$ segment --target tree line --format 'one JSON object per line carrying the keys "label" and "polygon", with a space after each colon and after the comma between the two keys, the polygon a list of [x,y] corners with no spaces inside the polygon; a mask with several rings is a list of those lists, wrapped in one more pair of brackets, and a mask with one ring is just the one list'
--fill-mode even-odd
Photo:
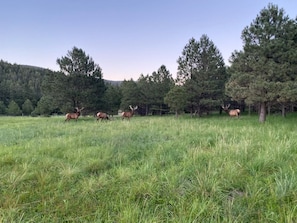
{"label": "tree line", "polygon": [[94,114],[100,110],[112,114],[117,114],[119,109],[126,110],[129,105],[138,106],[138,113],[143,115],[187,112],[197,116],[220,110],[225,103],[231,103],[235,107],[243,109],[248,105],[249,111],[253,110],[259,112],[259,122],[265,122],[267,113],[274,109],[280,110],[284,117],[288,108],[294,108],[297,100],[297,18],[291,20],[285,13],[284,9],[280,9],[275,5],[269,3],[242,32],[243,49],[239,51],[235,50],[230,57],[230,66],[226,66],[221,53],[212,40],[205,34],[198,40],[191,38],[184,48],[177,60],[178,70],[176,80],[164,64],[158,70],[146,75],[141,74],[138,80],[125,80],[118,85],[110,84],[103,79],[103,73],[101,67],[88,55],[81,49],[74,47],[67,54],[56,61],[60,68],[59,72],[35,67],[12,64],[0,60],[0,114],[17,115],[50,115],[56,113],[67,113],[77,107],[84,107],[85,114]]}

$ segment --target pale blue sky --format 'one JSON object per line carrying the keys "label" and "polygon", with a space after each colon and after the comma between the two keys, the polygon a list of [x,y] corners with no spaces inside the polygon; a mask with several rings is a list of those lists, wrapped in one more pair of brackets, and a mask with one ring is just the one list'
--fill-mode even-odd
{"label": "pale blue sky", "polygon": [[291,19],[297,17],[297,0],[291,0],[195,0],[151,0],[147,1],[137,0],[0,0],[0,25],[1,29],[0,38],[0,59],[10,63],[24,64],[48,68],[52,70],[60,70],[55,60],[64,56],[75,46],[85,51],[102,69],[104,79],[113,80],[127,80],[131,78],[136,81],[142,74],[146,75],[158,70],[161,65],[165,65],[172,75],[176,78],[177,66],[177,60],[185,46],[192,37],[198,40],[204,33],[212,40],[222,54],[226,63],[234,50],[242,50],[241,31],[252,22],[263,8],[267,7],[270,2],[284,9]]}

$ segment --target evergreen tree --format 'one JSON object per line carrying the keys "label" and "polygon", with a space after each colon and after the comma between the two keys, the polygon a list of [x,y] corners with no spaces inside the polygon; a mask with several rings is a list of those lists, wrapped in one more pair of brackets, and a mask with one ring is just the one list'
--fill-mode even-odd
{"label": "evergreen tree", "polygon": [[22,113],[25,115],[30,115],[34,109],[33,108],[32,102],[28,99],[23,103],[22,108]]}
{"label": "evergreen tree", "polygon": [[113,115],[117,114],[120,107],[122,95],[120,87],[118,85],[114,85],[108,84],[104,96],[103,100],[104,102],[104,107],[99,111],[102,111],[102,109]]}
{"label": "evergreen tree", "polygon": [[192,112],[198,112],[199,116],[204,111],[209,112],[212,108],[219,107],[223,99],[224,85],[227,79],[227,75],[223,57],[212,41],[205,35],[203,35],[198,43],[193,37],[185,47],[182,53],[182,55],[178,60],[178,73],[177,80],[180,84],[184,84],[188,95],[187,102]]}
{"label": "evergreen tree", "polygon": [[153,88],[154,97],[154,101],[153,105],[156,105],[156,111],[157,109],[161,115],[163,111],[164,108],[165,110],[167,109],[165,104],[164,103],[164,99],[166,95],[174,85],[174,81],[171,74],[170,73],[167,69],[165,65],[162,65],[158,70],[157,72],[153,72],[152,76]]}
{"label": "evergreen tree", "polygon": [[147,115],[150,113],[150,109],[152,105],[153,103],[154,105],[154,98],[155,94],[154,89],[152,78],[151,76],[147,75],[146,76],[142,75],[141,75],[138,80],[137,83],[138,86],[140,91],[140,95],[141,107],[144,108],[144,114]]}
{"label": "evergreen tree", "polygon": [[141,94],[136,82],[131,79],[129,80],[124,80],[120,86],[122,94],[121,105],[122,106],[120,106],[122,110],[129,110],[129,105],[132,105],[132,107],[136,106],[140,106],[138,105],[141,104],[140,98]]}
{"label": "evergreen tree", "polygon": [[41,89],[41,84],[46,76],[53,72],[43,68],[24,65],[11,64],[0,60],[0,101],[4,102],[5,106],[7,106],[11,100],[15,101],[18,105],[22,105],[27,98],[31,101],[33,105],[36,105],[37,101],[41,98],[42,94]]}
{"label": "evergreen tree", "polygon": [[259,122],[266,122],[267,104],[273,104],[277,102],[283,103],[296,100],[294,95],[297,70],[296,68],[297,60],[297,31],[296,21],[290,20],[283,10],[270,3],[267,8],[264,8],[252,23],[242,31],[242,37],[244,45],[242,52],[235,51],[232,55],[230,61],[232,65],[230,68],[231,76],[226,86],[226,93],[233,98],[238,100],[242,99],[249,104],[259,105],[260,109],[259,116]]}
{"label": "evergreen tree", "polygon": [[22,112],[20,108],[16,102],[12,100],[11,102],[10,100],[10,102],[7,109],[7,114],[10,115],[14,116],[18,116],[22,114]]}
{"label": "evergreen tree", "polygon": [[186,88],[183,86],[175,85],[166,95],[164,99],[164,102],[169,105],[170,109],[175,112],[176,116],[186,108],[187,99],[186,101],[187,95]]}
{"label": "evergreen tree", "polygon": [[145,106],[145,113],[147,114],[151,111],[149,110],[155,111],[159,114],[161,114],[166,110],[168,109],[165,103],[164,102],[164,98],[165,96],[174,85],[174,81],[169,71],[167,70],[165,65],[162,65],[158,70],[157,72],[153,72],[152,75],[141,76],[138,80],[137,84],[139,87],[141,94],[141,101],[144,108]]}
{"label": "evergreen tree", "polygon": [[[51,98],[52,100],[48,102],[51,103],[50,107],[51,107],[55,110],[59,110],[62,112],[68,112],[68,108],[69,106],[72,111],[73,109],[73,101],[75,97],[75,93],[73,92],[69,89],[67,87],[69,80],[67,76],[60,72],[53,72],[52,74],[47,76],[43,82],[42,85],[42,90],[44,97]],[[39,110],[37,107],[34,112],[38,114],[40,114]],[[67,108],[65,110],[65,104]]]}
{"label": "evergreen tree", "polygon": [[54,99],[49,96],[43,96],[38,102],[36,107],[33,113],[34,117],[36,115],[43,115],[48,116],[52,114],[55,108],[53,107],[52,100]]}
{"label": "evergreen tree", "polygon": [[6,111],[7,109],[3,101],[0,101],[0,114],[2,115],[6,114]]}
{"label": "evergreen tree", "polygon": [[94,112],[100,108],[104,107],[103,96],[106,89],[104,81],[102,78],[102,71],[99,65],[95,64],[92,58],[85,53],[82,49],[78,49],[77,47],[73,47],[73,48],[66,56],[57,59],[57,63],[59,64],[61,72],[55,74],[48,78],[48,81],[44,83],[43,89],[46,95],[52,97],[54,100],[54,105],[58,105],[61,110],[64,105],[70,103],[72,107],[86,107],[85,111]]}

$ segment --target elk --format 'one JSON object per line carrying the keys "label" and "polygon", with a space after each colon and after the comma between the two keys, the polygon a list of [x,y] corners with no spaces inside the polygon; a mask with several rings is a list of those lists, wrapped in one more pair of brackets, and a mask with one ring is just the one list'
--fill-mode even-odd
{"label": "elk", "polygon": [[81,112],[84,108],[84,107],[80,109],[78,107],[74,108],[76,109],[76,112],[74,113],[68,113],[67,112],[65,121],[69,121],[71,119],[75,119],[77,122],[78,117],[80,116]]}
{"label": "elk", "polygon": [[138,107],[139,106],[135,106],[134,108],[130,105],[129,107],[131,111],[123,112],[122,113],[122,120],[125,118],[127,118],[129,121],[130,119],[134,114],[134,112]]}
{"label": "elk", "polygon": [[102,112],[98,112],[96,115],[97,119],[97,122],[100,118],[102,120],[100,121],[105,120],[110,120],[108,114]]}
{"label": "elk", "polygon": [[230,117],[236,117],[234,116],[239,117],[240,113],[240,110],[238,109],[229,110],[230,104],[229,104],[226,106],[222,105],[222,109],[227,113],[228,113]]}

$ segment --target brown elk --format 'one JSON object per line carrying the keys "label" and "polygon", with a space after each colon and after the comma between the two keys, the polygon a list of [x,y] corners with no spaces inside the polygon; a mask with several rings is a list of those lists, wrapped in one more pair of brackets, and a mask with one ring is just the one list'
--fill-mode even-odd
{"label": "brown elk", "polygon": [[98,112],[96,115],[97,119],[97,122],[100,118],[102,120],[100,121],[105,120],[110,120],[108,114],[102,112]]}
{"label": "brown elk", "polygon": [[122,113],[122,120],[125,118],[127,118],[129,121],[130,119],[134,114],[134,112],[138,107],[139,106],[135,106],[134,108],[130,105],[129,107],[131,111],[123,112]]}
{"label": "brown elk", "polygon": [[78,117],[80,116],[81,112],[84,108],[84,107],[80,109],[78,107],[74,108],[76,109],[76,112],[74,113],[68,113],[67,112],[65,121],[69,121],[71,119],[75,119],[77,122]]}
{"label": "brown elk", "polygon": [[239,117],[240,113],[240,110],[238,109],[229,110],[230,104],[229,104],[226,106],[222,105],[222,109],[227,113],[228,113],[230,117]]}

